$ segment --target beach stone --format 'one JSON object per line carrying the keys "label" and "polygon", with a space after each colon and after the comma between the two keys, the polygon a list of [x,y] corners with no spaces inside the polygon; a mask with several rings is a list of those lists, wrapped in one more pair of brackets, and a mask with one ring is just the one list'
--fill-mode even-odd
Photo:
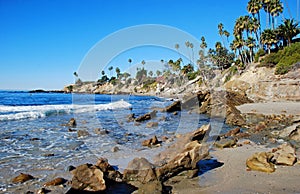
{"label": "beach stone", "polygon": [[77,133],[78,138],[79,137],[88,136],[90,135],[88,131],[86,130],[78,130]]}
{"label": "beach stone", "polygon": [[44,185],[45,187],[50,186],[56,186],[64,184],[68,181],[67,180],[63,178],[59,177],[57,178],[56,178],[51,181],[45,183]]}
{"label": "beach stone", "polygon": [[142,142],[142,146],[148,146],[149,147],[159,144],[159,142],[156,136],[153,136],[151,139],[145,140]]}
{"label": "beach stone", "polygon": [[139,187],[143,184],[150,183],[148,182],[156,181],[158,180],[156,175],[155,172],[155,166],[148,161],[147,159],[143,158],[134,158],[133,160],[129,162],[127,167],[124,171],[123,180],[124,180],[137,187]]}
{"label": "beach stone", "polygon": [[114,146],[111,150],[113,152],[117,152],[121,149],[117,146]]}
{"label": "beach stone", "polygon": [[131,122],[135,120],[135,114],[134,113],[127,115],[126,119],[127,117],[127,122]]}
{"label": "beach stone", "polygon": [[292,166],[297,161],[296,152],[295,148],[293,147],[289,144],[282,144],[277,148],[273,150],[273,157],[271,158],[271,162],[278,165],[285,165]]}
{"label": "beach stone", "polygon": [[93,191],[91,192],[104,191],[106,188],[106,186],[103,172],[98,168],[90,164],[85,164],[78,166],[75,170],[71,171],[73,175],[71,187],[76,190],[79,191]]}
{"label": "beach stone", "polygon": [[275,166],[274,164],[270,162],[270,158],[274,155],[272,153],[264,152],[259,152],[261,153],[256,153],[249,158],[247,159],[246,164],[248,168],[252,170],[264,172],[271,173],[275,171]]}
{"label": "beach stone", "polygon": [[104,158],[99,158],[95,166],[98,168],[100,168],[103,173],[106,180],[111,180],[117,182],[122,182],[122,174],[118,171],[115,170],[113,166],[112,166],[108,163],[108,159]]}
{"label": "beach stone", "polygon": [[238,127],[236,128],[235,128],[229,131],[225,134],[224,135],[225,137],[236,136],[239,132],[240,134],[240,128]]}
{"label": "beach stone", "polygon": [[214,145],[218,148],[222,148],[220,149],[227,148],[231,148],[235,146],[237,142],[238,141],[234,138],[227,138],[223,139],[219,139],[221,140],[215,142]]}
{"label": "beach stone", "polygon": [[156,115],[157,111],[155,110],[152,111],[152,112],[144,114],[145,115],[142,115],[134,120],[136,121],[134,122],[142,122],[148,120],[149,120],[156,117]]}
{"label": "beach stone", "polygon": [[148,128],[158,127],[158,122],[148,122],[146,125],[147,129]]}
{"label": "beach stone", "polygon": [[77,125],[75,118],[71,118],[68,123],[67,126],[75,128]]}
{"label": "beach stone", "polygon": [[181,101],[176,101],[174,102],[170,105],[163,109],[162,108],[162,112],[170,112],[181,111]]}
{"label": "beach stone", "polygon": [[29,180],[35,179],[34,178],[32,175],[28,174],[20,173],[20,174],[12,179],[12,182],[15,183],[23,183]]}
{"label": "beach stone", "polygon": [[109,131],[105,129],[99,128],[95,128],[94,130],[95,134],[100,135],[104,135],[109,134]]}

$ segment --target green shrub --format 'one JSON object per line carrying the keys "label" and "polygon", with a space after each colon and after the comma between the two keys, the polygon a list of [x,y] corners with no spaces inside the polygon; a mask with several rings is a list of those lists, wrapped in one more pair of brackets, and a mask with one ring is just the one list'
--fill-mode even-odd
{"label": "green shrub", "polygon": [[255,62],[258,62],[259,58],[265,55],[265,53],[264,48],[263,50],[262,48],[258,50],[254,57],[255,58]]}

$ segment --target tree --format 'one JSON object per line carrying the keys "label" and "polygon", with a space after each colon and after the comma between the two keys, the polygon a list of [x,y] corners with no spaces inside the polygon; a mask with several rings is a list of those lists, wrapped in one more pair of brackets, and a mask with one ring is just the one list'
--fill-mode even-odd
{"label": "tree", "polygon": [[222,40],[224,46],[225,46],[225,42],[223,36],[224,32],[223,29],[224,27],[222,23],[219,23],[218,26],[218,32]]}
{"label": "tree", "polygon": [[157,70],[156,73],[156,74],[158,78],[161,74],[161,71]]}
{"label": "tree", "polygon": [[281,0],[271,0],[271,5],[270,14],[272,17],[272,28],[274,31],[275,27],[275,17],[279,16],[279,13],[280,15],[283,11],[283,6],[281,2],[279,1]]}
{"label": "tree", "polygon": [[141,64],[144,65],[145,65],[146,61],[145,63],[145,60],[142,60]]}
{"label": "tree", "polygon": [[250,0],[247,5],[247,11],[252,14],[252,15],[254,19],[256,15],[257,17],[259,29],[259,35],[261,35],[261,24],[260,15],[260,11],[262,8],[263,7],[262,0]]}
{"label": "tree", "polygon": [[118,67],[116,67],[115,72],[116,70],[117,78],[121,77],[120,76],[120,68]]}
{"label": "tree", "polygon": [[148,73],[151,78],[153,75],[153,71],[149,71],[149,73]]}
{"label": "tree", "polygon": [[254,48],[256,47],[255,40],[253,37],[248,37],[248,39],[246,41],[246,45],[250,50],[250,62],[253,62],[254,52]]}
{"label": "tree", "polygon": [[78,73],[76,72],[75,72],[72,74],[76,77],[78,77]]}
{"label": "tree", "polygon": [[233,62],[235,57],[234,54],[229,52],[226,48],[222,47],[221,43],[219,42],[217,42],[216,45],[216,49],[209,49],[208,54],[212,63],[219,67],[221,69],[226,69],[231,66],[231,65]]}
{"label": "tree", "polygon": [[102,76],[106,75],[105,74],[105,71],[103,69],[101,72]]}
{"label": "tree", "polygon": [[200,48],[202,49],[206,49],[207,48],[207,44],[204,36],[201,37],[201,41]]}
{"label": "tree", "polygon": [[261,38],[261,43],[266,46],[268,50],[268,54],[270,54],[272,45],[277,43],[278,41],[277,36],[274,30],[269,29],[265,29],[262,33]]}
{"label": "tree", "polygon": [[279,36],[282,37],[283,41],[287,43],[288,46],[290,46],[292,42],[292,39],[298,35],[299,33],[300,35],[300,28],[298,27],[299,23],[294,21],[294,19],[286,19],[283,24],[279,25],[278,29],[277,30]]}
{"label": "tree", "polygon": [[226,37],[227,41],[227,43],[229,43],[229,39],[228,39],[230,35],[230,33],[226,30],[224,30],[223,33]]}

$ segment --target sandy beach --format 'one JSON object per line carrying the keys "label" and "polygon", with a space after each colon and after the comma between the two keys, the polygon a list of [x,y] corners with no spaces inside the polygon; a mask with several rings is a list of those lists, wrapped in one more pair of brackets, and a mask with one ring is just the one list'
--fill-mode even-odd
{"label": "sandy beach", "polygon": [[[298,185],[298,180],[300,173],[300,167],[299,163],[294,164],[294,166],[277,166],[275,173],[267,173],[247,170],[246,161],[250,156],[256,152],[270,151],[273,148],[267,148],[264,146],[252,144],[250,145],[244,145],[241,147],[221,149],[210,152],[211,156],[219,162],[224,164],[220,167],[210,170],[199,177],[188,180],[184,180],[174,186],[173,193],[186,193],[186,192],[194,194],[199,193],[243,193],[247,194],[254,193],[300,193],[300,189]],[[189,185],[189,189],[187,191],[187,184]]]}

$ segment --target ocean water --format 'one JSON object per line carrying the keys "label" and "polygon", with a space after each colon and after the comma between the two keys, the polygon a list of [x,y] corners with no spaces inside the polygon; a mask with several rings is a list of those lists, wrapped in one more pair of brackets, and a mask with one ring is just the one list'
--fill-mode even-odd
{"label": "ocean water", "polygon": [[[15,91],[0,91],[0,192],[11,193],[17,193],[29,190],[33,191],[41,187],[43,183],[59,176],[64,178],[71,179],[71,174],[66,170],[69,165],[78,165],[84,163],[95,163],[99,157],[105,157],[121,171],[126,167],[129,161],[136,157],[147,157],[150,161],[153,156],[161,151],[169,143],[163,143],[161,147],[151,149],[142,147],[141,142],[155,135],[158,137],[165,136],[172,138],[178,133],[185,133],[196,129],[203,124],[212,123],[214,133],[230,129],[222,121],[214,122],[204,115],[182,111],[177,114],[157,112],[157,117],[151,120],[159,122],[158,127],[150,128],[145,127],[147,122],[143,122],[138,125],[127,121],[127,115],[134,113],[137,117],[151,111],[156,107],[162,108],[172,103],[171,99],[147,96],[113,95],[72,94],[52,93],[34,93]],[[21,172],[33,175],[37,179],[21,184],[12,184],[10,180]],[[65,126],[71,118],[75,118],[77,123],[76,129]],[[77,130],[86,130],[90,135],[78,137]],[[109,133],[100,135],[94,131],[99,128],[107,131]],[[116,146],[120,149],[117,153],[110,151]]]}

